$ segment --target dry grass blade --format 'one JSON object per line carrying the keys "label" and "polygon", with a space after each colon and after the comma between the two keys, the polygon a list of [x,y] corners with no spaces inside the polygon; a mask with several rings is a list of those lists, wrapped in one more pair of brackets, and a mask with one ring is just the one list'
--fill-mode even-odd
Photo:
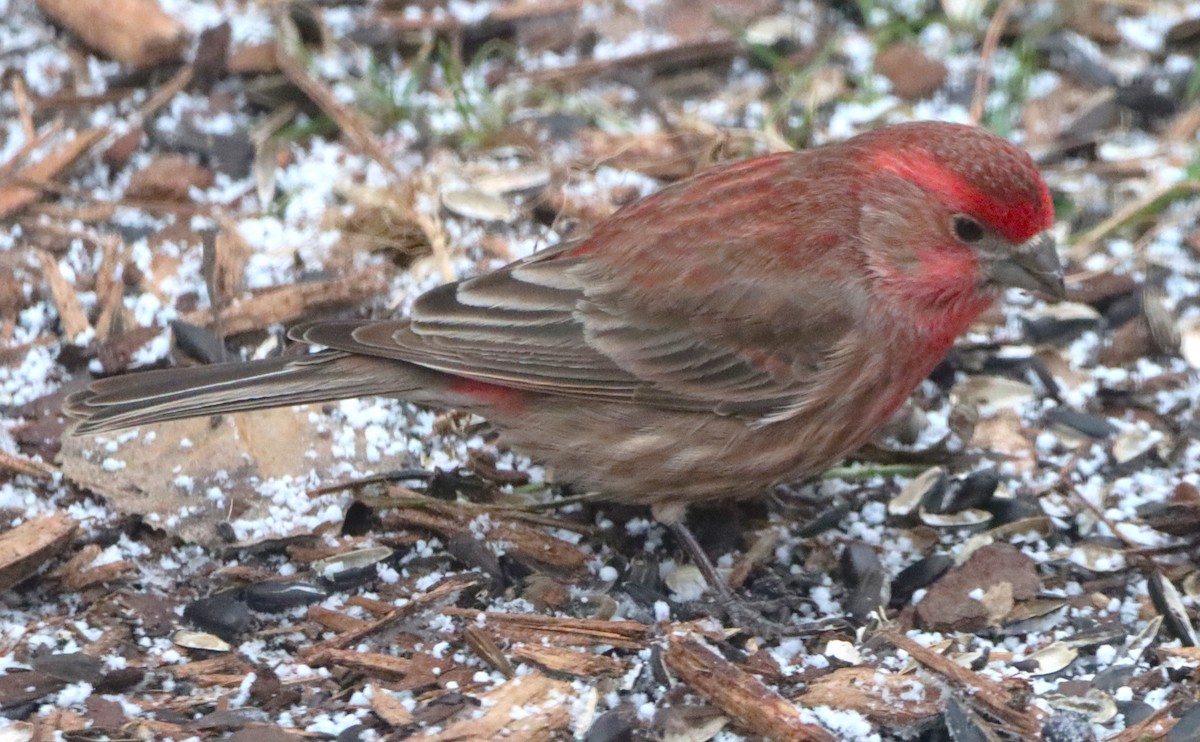
{"label": "dry grass blade", "polygon": [[772,740],[792,742],[836,742],[836,738],[821,728],[806,722],[799,709],[757,678],[728,661],[698,641],[689,637],[674,635],[670,638],[664,659],[668,667],[686,684],[725,713],[744,729]]}
{"label": "dry grass blade", "polygon": [[137,118],[144,119],[152,115],[168,103],[191,83],[193,76],[193,69],[191,65],[186,65],[177,72],[139,107],[137,114]]}
{"label": "dry grass blade", "polygon": [[1115,213],[1076,239],[1074,244],[1069,248],[1069,255],[1073,260],[1081,261],[1089,255],[1092,249],[1098,242],[1126,224],[1134,222],[1154,211],[1160,205],[1200,193],[1200,180],[1185,180],[1154,189],[1142,197],[1127,204]]}

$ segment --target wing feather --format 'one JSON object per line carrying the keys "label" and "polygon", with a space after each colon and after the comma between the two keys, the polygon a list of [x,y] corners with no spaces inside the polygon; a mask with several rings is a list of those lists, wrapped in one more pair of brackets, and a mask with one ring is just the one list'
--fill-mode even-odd
{"label": "wing feather", "polygon": [[[321,323],[297,330],[298,339],[342,351],[397,359],[480,381],[573,398],[636,403],[670,409],[735,415],[759,421],[782,419],[804,409],[817,386],[828,386],[840,350],[856,323],[854,301],[845,306],[829,299],[835,294],[844,297],[854,287],[838,286],[838,293],[820,281],[772,286],[770,291],[745,282],[721,281],[690,308],[644,296],[631,297],[626,267],[613,262],[612,251],[594,254],[586,241],[564,244],[483,276],[436,288],[416,300],[409,320],[366,322]],[[602,235],[604,240],[645,240],[634,217],[624,232]],[[786,310],[789,326],[779,330],[755,318]],[[732,338],[730,328],[749,332]],[[713,254],[730,254],[724,246]]]}

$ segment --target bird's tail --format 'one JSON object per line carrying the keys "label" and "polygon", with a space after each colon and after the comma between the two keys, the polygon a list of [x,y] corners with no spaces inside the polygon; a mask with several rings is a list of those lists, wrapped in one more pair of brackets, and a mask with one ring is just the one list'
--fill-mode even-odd
{"label": "bird's tail", "polygon": [[64,414],[76,421],[71,433],[81,435],[122,429],[149,423],[291,405],[331,401],[362,396],[398,396],[419,386],[421,371],[406,364],[331,351],[304,356],[144,372],[98,380],[68,398],[63,407]]}

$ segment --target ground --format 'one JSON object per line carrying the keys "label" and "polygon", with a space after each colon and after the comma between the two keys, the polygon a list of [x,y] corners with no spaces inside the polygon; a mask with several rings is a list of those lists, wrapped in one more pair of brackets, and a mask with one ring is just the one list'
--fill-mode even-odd
{"label": "ground", "polygon": [[[263,0],[0,0],[0,739],[213,738],[710,740],[1195,739],[1200,720],[1196,629],[1199,527],[1200,203],[1200,6],[1167,0],[979,1],[650,0],[270,2]],[[374,399],[167,424],[93,438],[67,438],[60,401],[93,378],[137,369],[291,353],[284,329],[312,318],[399,316],[423,289],[490,269],[582,233],[623,204],[720,161],[833,142],[886,123],[930,119],[979,123],[1030,150],[1053,190],[1069,295],[1062,302],[1014,291],[972,328],[877,441],[827,474],[740,504],[695,511],[688,522],[734,587],[784,623],[828,622],[804,636],[771,640],[725,625],[676,541],[642,509],[612,506],[550,483],[553,474],[499,447],[482,419]]]}

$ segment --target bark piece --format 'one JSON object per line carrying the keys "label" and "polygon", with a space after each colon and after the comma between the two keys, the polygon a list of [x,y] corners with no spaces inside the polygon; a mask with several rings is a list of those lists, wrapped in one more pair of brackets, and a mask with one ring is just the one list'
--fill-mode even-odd
{"label": "bark piece", "polygon": [[559,739],[567,731],[570,721],[571,702],[574,695],[570,685],[539,674],[532,674],[508,681],[480,698],[486,711],[478,718],[468,719],[451,724],[439,734],[424,738],[430,742],[451,742],[492,739],[502,736],[508,742],[517,742]]}
{"label": "bark piece", "polygon": [[942,709],[935,692],[913,677],[881,672],[871,667],[845,667],[812,681],[804,695],[795,701],[805,707],[826,706],[833,709],[855,711],[868,719],[879,728],[898,729],[913,727],[936,716]]}
{"label": "bark piece", "polygon": [[1016,698],[1033,696],[1023,687],[1016,694],[1002,685],[968,668],[962,666],[945,656],[926,647],[898,631],[891,631],[879,636],[885,641],[909,654],[915,661],[954,686],[965,691],[962,697],[970,699],[970,705],[1005,723],[1023,739],[1034,739],[1047,715],[1042,710]]}
{"label": "bark piece", "polygon": [[674,635],[670,638],[664,658],[667,665],[683,682],[720,709],[740,726],[754,734],[778,741],[795,742],[835,742],[836,738],[818,726],[807,723],[798,708],[759,680],[691,637]]}
{"label": "bark piece", "polygon": [[39,161],[22,169],[16,176],[13,182],[0,186],[0,218],[5,217],[36,201],[41,196],[42,190],[36,185],[54,179],[73,164],[85,153],[105,137],[109,131],[109,127],[93,127],[78,134],[71,141],[58,146]]}
{"label": "bark piece", "polygon": [[609,656],[549,646],[527,645],[514,648],[511,655],[516,659],[533,663],[550,672],[584,678],[595,678],[601,676],[615,676],[625,672],[626,666],[621,661]]}
{"label": "bark piece", "polygon": [[[385,277],[377,271],[353,275],[345,278],[328,281],[316,281],[282,286],[266,290],[249,298],[234,302],[221,311],[221,328],[224,334],[232,335],[264,329],[273,324],[287,324],[321,309],[357,303],[381,293],[386,286]],[[188,312],[182,319],[189,324],[206,327],[213,322],[213,313],[209,308]]]}
{"label": "bark piece", "polygon": [[[642,649],[650,638],[651,627],[631,621],[614,621],[590,619],[564,618],[527,614],[484,612],[486,625],[501,636],[511,641],[535,644],[545,643],[556,646],[571,646],[592,647],[604,645],[627,649]],[[482,613],[474,609],[448,608],[445,613],[475,619]]]}
{"label": "bark piece", "polygon": [[414,723],[413,714],[401,702],[378,685],[370,684],[366,687],[370,690],[371,710],[385,722],[393,727],[404,727]]}
{"label": "bark piece", "polygon": [[74,533],[77,522],[62,512],[34,518],[0,535],[0,591],[13,587],[36,573],[40,567],[65,547]]}

